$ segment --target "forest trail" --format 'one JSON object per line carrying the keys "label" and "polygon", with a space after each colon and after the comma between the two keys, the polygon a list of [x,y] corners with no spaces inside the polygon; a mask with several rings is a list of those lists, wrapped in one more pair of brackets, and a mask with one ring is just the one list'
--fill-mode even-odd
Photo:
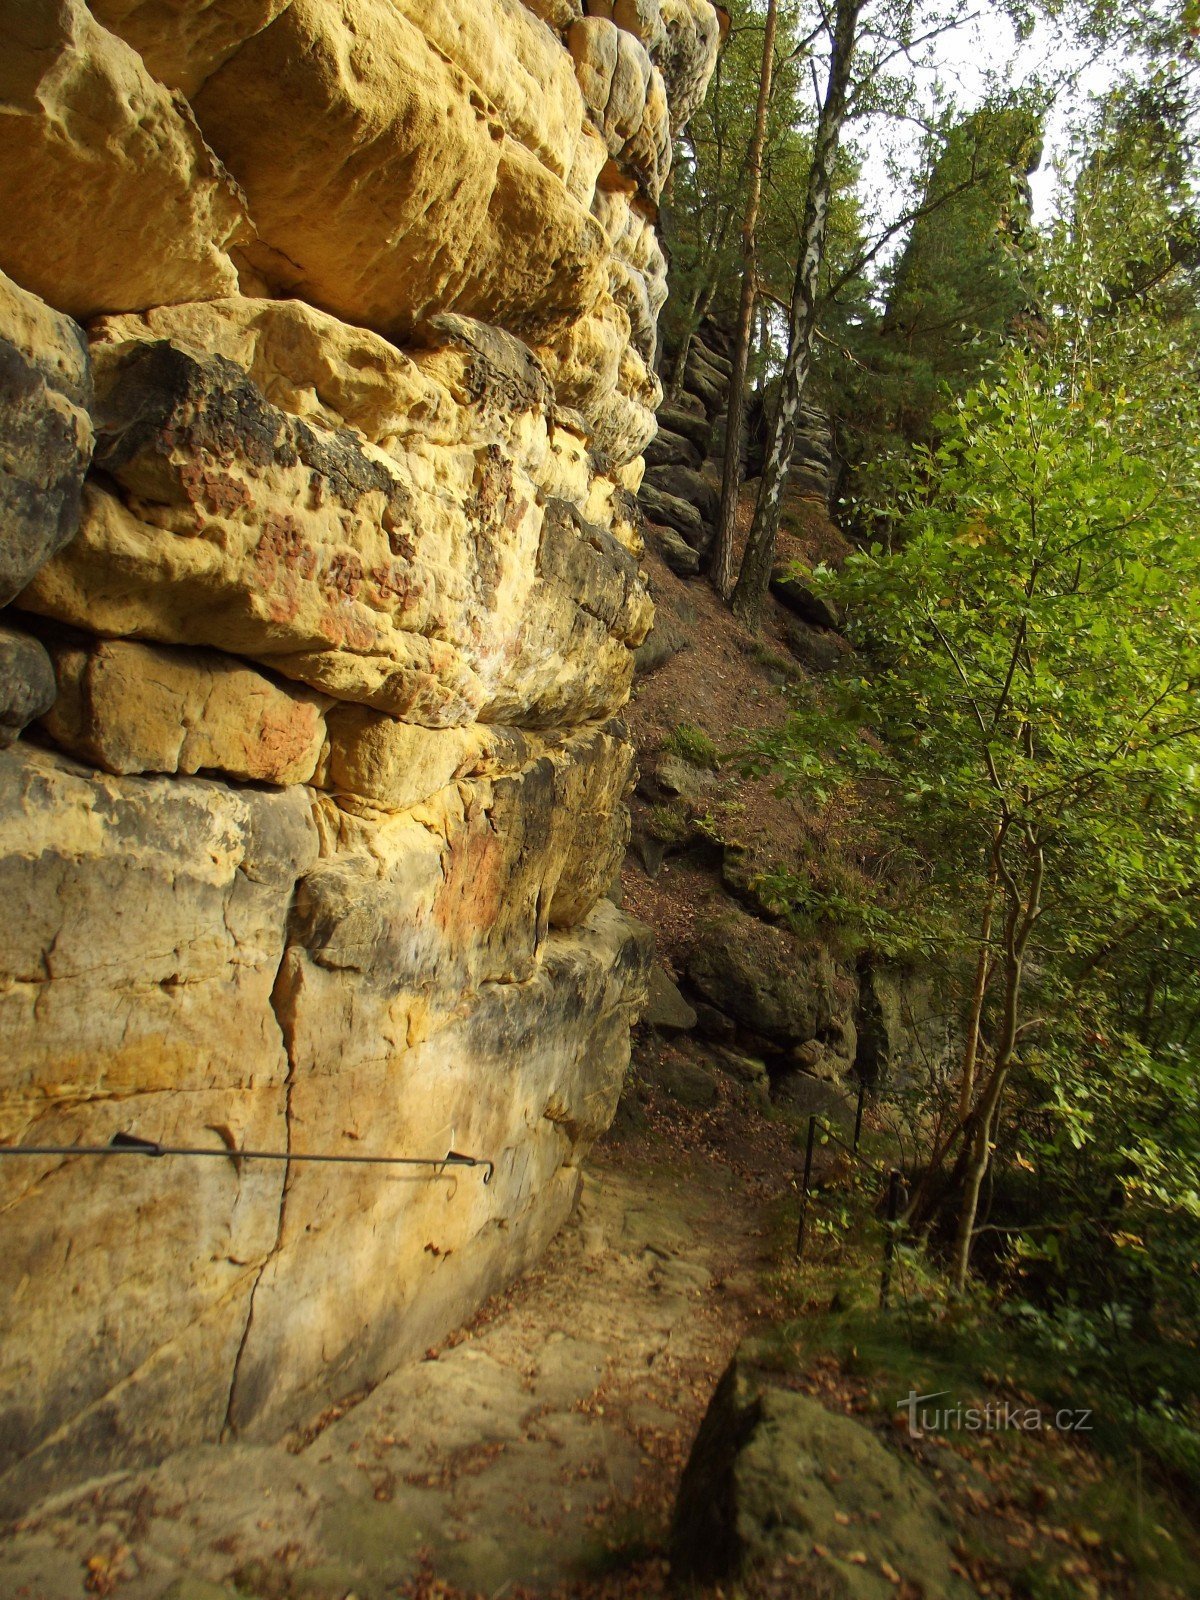
{"label": "forest trail", "polygon": [[343,1600],[393,1596],[565,1594],[614,1595],[665,1590],[661,1545],[682,1466],[713,1387],[742,1335],[764,1308],[761,1283],[773,1257],[773,1222],[796,1161],[782,1127],[727,1101],[707,1112],[687,1111],[654,1098],[649,1119],[611,1132],[589,1159],[579,1207],[536,1270],[490,1302],[468,1327],[361,1398],[327,1412],[307,1437],[275,1446],[215,1445],[184,1450],[159,1465],[82,1485],[35,1510],[0,1550],[0,1590],[15,1600],[63,1600],[111,1593],[123,1600]]}

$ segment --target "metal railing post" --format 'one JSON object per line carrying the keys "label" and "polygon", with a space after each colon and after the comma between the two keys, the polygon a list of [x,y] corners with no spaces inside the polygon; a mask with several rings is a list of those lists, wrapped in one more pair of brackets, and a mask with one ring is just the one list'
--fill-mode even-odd
{"label": "metal railing post", "polygon": [[883,1263],[881,1278],[879,1304],[881,1310],[886,1310],[888,1305],[896,1236],[895,1224],[899,1206],[901,1172],[894,1168],[890,1171],[886,1211],[887,1232],[885,1237]]}
{"label": "metal railing post", "polygon": [[802,1257],[804,1247],[815,1134],[817,1118],[814,1113],[809,1118],[796,1241],[795,1253],[797,1260]]}

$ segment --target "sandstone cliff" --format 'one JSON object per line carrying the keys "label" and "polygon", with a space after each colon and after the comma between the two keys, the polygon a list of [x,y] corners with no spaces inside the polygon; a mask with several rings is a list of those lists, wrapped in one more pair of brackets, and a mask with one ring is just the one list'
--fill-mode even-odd
{"label": "sandstone cliff", "polygon": [[100,1468],[226,1431],[271,1438],[426,1345],[537,1254],[574,1202],[580,1159],[613,1114],[647,963],[646,936],[604,897],[624,850],[632,750],[617,715],[651,619],[635,499],[659,401],[655,325],[667,288],[654,220],[677,129],[702,97],[718,46],[717,11],[700,0],[232,0],[181,7],[175,0],[0,0],[0,565],[0,874],[8,928],[0,963],[0,1137],[5,1143],[101,1145],[120,1130],[178,1145],[437,1156],[454,1147],[495,1161],[495,1174],[208,1160],[10,1158],[0,1163],[6,1229],[0,1288],[9,1311],[0,1372],[0,1499],[12,1506],[71,1467]]}

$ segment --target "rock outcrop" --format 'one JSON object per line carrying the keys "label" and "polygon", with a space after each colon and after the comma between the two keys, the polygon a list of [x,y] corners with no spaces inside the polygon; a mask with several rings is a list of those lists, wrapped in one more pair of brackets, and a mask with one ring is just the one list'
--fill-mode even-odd
{"label": "rock outcrop", "polygon": [[[672,391],[658,412],[659,430],[645,452],[646,468],[639,498],[665,562],[681,577],[697,573],[714,537],[719,510],[732,349],[731,334],[716,321],[707,317],[689,339],[680,369],[680,351],[668,352],[664,365],[672,374]],[[807,401],[801,406],[784,504],[810,499],[829,511],[835,495],[838,474],[831,419],[820,406]],[[752,394],[747,403],[744,477],[754,480],[761,472],[774,384]],[[836,623],[820,621],[818,627],[834,627]]]}
{"label": "rock outcrop", "polygon": [[[604,897],[624,852],[634,756],[618,716],[651,621],[636,496],[659,402],[657,322],[667,285],[654,223],[676,131],[700,100],[715,60],[720,19],[706,0],[233,0],[182,7],[173,0],[0,0],[0,202],[20,223],[0,240],[0,736],[0,869],[9,926],[0,965],[0,1138],[6,1145],[103,1146],[117,1133],[213,1151],[211,1158],[14,1156],[0,1163],[7,1246],[0,1276],[10,1322],[0,1366],[0,1503],[14,1509],[70,1472],[151,1458],[190,1439],[273,1438],[427,1346],[534,1258],[574,1204],[581,1160],[614,1111],[649,967],[648,935]],[[243,1150],[350,1156],[479,1156],[493,1171],[247,1160]]]}
{"label": "rock outcrop", "polygon": [[828,1595],[833,1600],[881,1600],[907,1589],[937,1600],[968,1600],[972,1590],[954,1557],[955,1529],[950,1517],[923,1476],[860,1420],[829,1409],[756,1364],[752,1341],[740,1349],[721,1380],[703,1420],[681,1481],[672,1534],[672,1568],[685,1580],[713,1581],[789,1568],[793,1593]]}

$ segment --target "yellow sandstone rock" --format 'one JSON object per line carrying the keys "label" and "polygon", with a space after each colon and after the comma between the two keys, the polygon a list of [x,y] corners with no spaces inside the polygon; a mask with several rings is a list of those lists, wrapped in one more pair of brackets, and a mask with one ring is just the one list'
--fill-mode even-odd
{"label": "yellow sandstone rock", "polygon": [[229,249],[251,236],[241,196],[203,139],[187,105],[156,81],[130,46],[98,26],[81,0],[48,0],[34,7],[20,0],[0,0],[0,207],[8,221],[0,238],[0,268],[58,309],[83,320],[99,313],[230,293],[238,284]]}
{"label": "yellow sandstone rock", "polygon": [[[636,566],[620,542],[603,528],[580,524],[576,505],[546,497],[537,479],[557,480],[562,460],[550,447],[548,382],[531,354],[507,336],[450,318],[419,356],[426,379],[445,378],[441,408],[458,439],[440,450],[426,436],[393,436],[387,451],[318,416],[307,392],[300,399],[312,423],[269,403],[240,367],[172,341],[103,343],[94,347],[103,423],[99,458],[121,497],[95,484],[86,491],[81,531],[66,551],[42,568],[21,598],[25,607],[79,627],[164,642],[207,645],[250,657],[321,691],[432,727],[482,720],[542,725],[608,716],[624,702],[631,679],[631,650],[645,637],[653,611]],[[252,361],[270,365],[270,339],[258,340]],[[356,397],[333,386],[330,399],[351,409]],[[288,400],[296,387],[285,381],[276,392]]]}
{"label": "yellow sandstone rock", "polygon": [[436,1156],[461,1148],[495,1162],[495,1176],[340,1166],[214,1161],[0,1164],[6,1242],[0,1288],[16,1332],[0,1353],[0,1513],[17,1513],[45,1490],[229,1430],[266,1441],[433,1342],[534,1260],[574,1203],[580,1162],[613,1115],[649,965],[649,936],[605,898],[625,850],[634,755],[615,715],[651,622],[636,496],[659,399],[657,325],[667,287],[656,209],[676,130],[700,101],[721,27],[709,0],[100,0],[0,0],[0,270],[0,567],[9,667],[32,680],[8,700],[0,762],[0,1139],[101,1144],[119,1130],[210,1149]]}
{"label": "yellow sandstone rock", "polygon": [[[561,147],[553,158],[560,175],[506,130],[501,110],[390,0],[293,0],[293,4],[209,79],[194,100],[204,134],[246,191],[266,254],[256,258],[268,278],[347,319],[389,334],[403,334],[431,312],[457,308],[525,335],[538,336],[566,325],[595,299],[603,277],[603,240],[595,223],[564,183],[573,152]],[[531,60],[550,38],[515,7],[507,29],[494,37],[490,83],[512,74],[511,99],[531,73],[512,44],[512,22],[519,16]],[[546,146],[577,137],[562,119],[555,125],[553,81],[549,86],[536,143]]]}
{"label": "yellow sandstone rock", "polygon": [[218,772],[237,779],[284,785],[308,782],[315,774],[325,741],[323,710],[330,703],[310,690],[282,686],[237,659],[203,651],[168,649],[115,640],[52,649],[58,682],[58,700],[43,724],[59,746],[115,774]]}
{"label": "yellow sandstone rock", "polygon": [[90,10],[107,29],[125,39],[141,56],[150,72],[163,83],[191,97],[216,68],[233,55],[243,42],[268,24],[288,6],[291,0],[88,0]]}

